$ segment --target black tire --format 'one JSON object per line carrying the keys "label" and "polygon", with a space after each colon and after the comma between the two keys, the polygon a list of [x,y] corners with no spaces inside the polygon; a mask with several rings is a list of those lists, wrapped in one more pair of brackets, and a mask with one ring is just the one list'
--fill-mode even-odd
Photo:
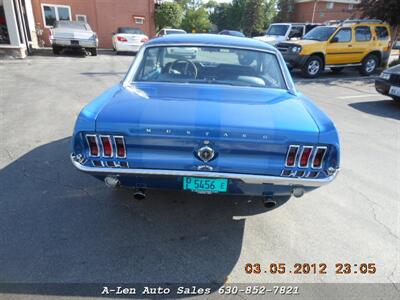
{"label": "black tire", "polygon": [[368,76],[375,72],[378,67],[379,60],[378,59],[376,55],[370,54],[364,58],[362,62],[362,66],[359,69],[359,71],[360,75],[364,76]]}
{"label": "black tire", "polygon": [[314,78],[318,77],[323,70],[324,66],[323,67],[323,62],[321,58],[318,56],[314,55],[310,57],[302,68],[302,73],[305,77],[310,78]]}
{"label": "black tire", "polygon": [[97,52],[98,54],[97,49],[98,48],[92,48],[89,50],[91,54],[91,56],[97,56]]}
{"label": "black tire", "polygon": [[395,102],[396,101],[400,102],[400,97],[392,96],[392,98]]}
{"label": "black tire", "polygon": [[345,67],[331,67],[331,71],[335,74],[338,74],[342,72],[344,68]]}
{"label": "black tire", "polygon": [[58,46],[52,46],[54,56],[55,55],[59,55],[62,50],[62,48]]}

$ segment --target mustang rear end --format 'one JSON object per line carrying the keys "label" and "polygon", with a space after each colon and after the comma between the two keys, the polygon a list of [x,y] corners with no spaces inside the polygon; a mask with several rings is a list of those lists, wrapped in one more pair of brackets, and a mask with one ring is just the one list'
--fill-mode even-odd
{"label": "mustang rear end", "polygon": [[[328,183],[334,179],[339,169],[339,145],[338,134],[332,121],[310,101],[296,91],[281,55],[273,47],[255,40],[227,36],[201,35],[176,35],[155,39],[144,45],[123,82],[111,88],[86,106],[79,115],[74,132],[71,158],[74,165],[79,169],[105,181],[107,185],[133,187],[140,190],[148,188],[166,188],[203,193],[222,193],[264,196],[267,205],[273,206],[278,197],[302,196],[306,192]],[[171,57],[169,48],[184,47],[197,49],[196,59]]]}

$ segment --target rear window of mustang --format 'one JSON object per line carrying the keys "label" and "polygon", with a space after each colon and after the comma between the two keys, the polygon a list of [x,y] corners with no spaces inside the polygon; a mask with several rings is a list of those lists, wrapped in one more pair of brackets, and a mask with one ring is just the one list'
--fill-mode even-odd
{"label": "rear window of mustang", "polygon": [[192,83],[207,84],[222,84],[236,86],[245,86],[284,89],[286,88],[281,69],[275,54],[258,51],[237,49],[233,48],[176,46],[172,47],[160,47],[146,48],[141,62],[135,76],[134,81],[157,82]]}

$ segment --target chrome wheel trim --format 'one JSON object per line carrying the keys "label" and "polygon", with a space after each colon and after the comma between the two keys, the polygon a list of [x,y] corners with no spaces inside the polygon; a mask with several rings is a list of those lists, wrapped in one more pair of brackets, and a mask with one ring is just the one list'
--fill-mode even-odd
{"label": "chrome wheel trim", "polygon": [[367,60],[365,66],[365,70],[366,72],[371,73],[375,70],[376,66],[376,62],[375,59],[371,58]]}
{"label": "chrome wheel trim", "polygon": [[320,68],[320,64],[318,60],[311,60],[309,64],[308,65],[307,69],[309,74],[311,75],[315,75],[319,72]]}

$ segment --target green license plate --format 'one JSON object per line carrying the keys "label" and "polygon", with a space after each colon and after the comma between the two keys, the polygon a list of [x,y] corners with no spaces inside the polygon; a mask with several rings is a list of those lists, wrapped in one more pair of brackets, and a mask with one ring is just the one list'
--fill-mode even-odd
{"label": "green license plate", "polygon": [[186,190],[196,191],[203,192],[226,192],[227,190],[228,180],[226,179],[213,179],[209,178],[187,177],[183,177],[183,189]]}

